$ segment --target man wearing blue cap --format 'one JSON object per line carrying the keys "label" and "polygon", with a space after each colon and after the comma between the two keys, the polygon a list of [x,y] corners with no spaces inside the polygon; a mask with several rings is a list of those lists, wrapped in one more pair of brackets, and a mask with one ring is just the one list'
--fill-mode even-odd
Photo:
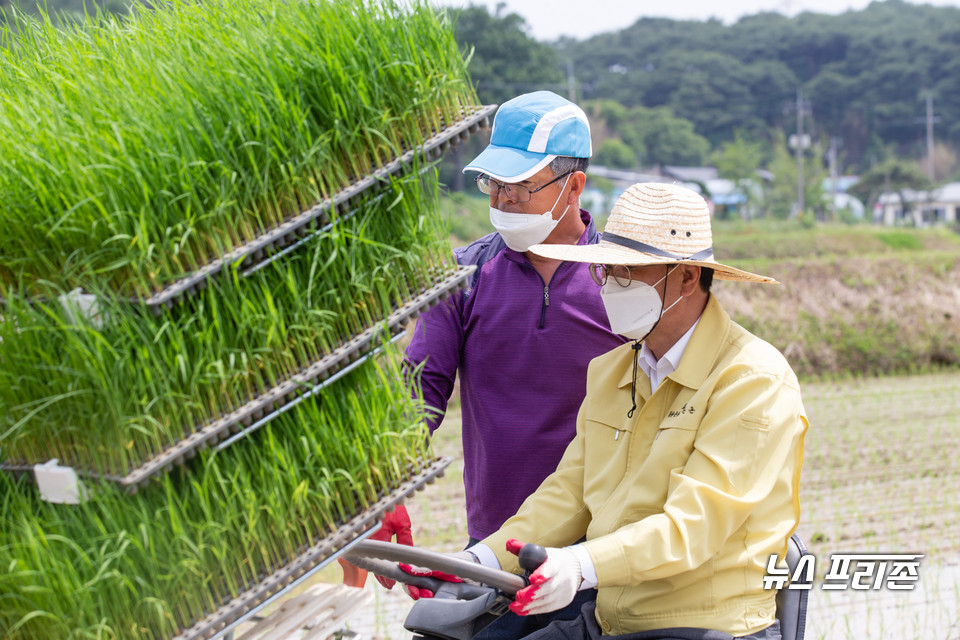
{"label": "man wearing blue cap", "polygon": [[[488,147],[463,170],[477,172],[476,185],[490,197],[490,220],[496,231],[455,252],[458,264],[478,266],[469,290],[421,316],[406,354],[410,371],[419,366],[425,403],[438,411],[430,420],[431,432],[439,426],[459,372],[467,518],[470,544],[495,532],[554,469],[575,433],[577,411],[585,393],[586,368],[591,359],[622,344],[626,340],[611,331],[595,284],[584,265],[542,258],[527,251],[537,243],[594,244],[600,239],[590,214],[579,208],[591,149],[589,123],[580,107],[547,90],[521,95],[501,105],[495,117]],[[553,618],[575,617],[580,600],[564,611],[542,617],[507,615],[483,632],[482,637],[515,638],[535,630]]]}

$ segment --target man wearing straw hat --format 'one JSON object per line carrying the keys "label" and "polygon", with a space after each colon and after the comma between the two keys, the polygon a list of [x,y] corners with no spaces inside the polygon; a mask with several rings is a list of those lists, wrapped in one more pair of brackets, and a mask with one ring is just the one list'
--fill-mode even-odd
{"label": "man wearing straw hat", "polygon": [[763,577],[770,554],[782,554],[799,521],[798,484],[807,422],[796,377],[779,351],[732,322],[710,290],[713,278],[749,283],[775,283],[773,279],[720,264],[714,259],[708,205],[697,193],[676,184],[633,184],[615,204],[599,245],[540,244],[530,252],[555,260],[588,263],[613,330],[632,340],[589,363],[586,395],[577,419],[577,433],[557,468],[501,529],[470,549],[481,563],[517,571],[518,540],[547,546],[548,557],[510,607],[521,615],[547,612],[567,605],[579,590],[596,587],[599,595],[574,621],[556,622],[527,638],[679,638],[714,639],[739,637],[779,639],[774,590],[764,590]]}
{"label": "man wearing straw hat", "polygon": [[[472,543],[496,531],[556,466],[574,434],[577,411],[584,394],[587,363],[625,341],[609,328],[598,290],[584,264],[543,257],[528,251],[536,243],[594,244],[600,239],[589,213],[579,208],[591,146],[588,118],[578,106],[553,93],[540,91],[519,96],[501,105],[494,119],[489,145],[463,171],[477,171],[476,185],[490,200],[490,220],[496,231],[455,252],[458,264],[478,266],[470,290],[423,315],[406,352],[408,369],[419,370],[425,404],[439,411],[430,421],[431,432],[439,426],[459,373],[462,414],[462,436],[468,533]],[[484,631],[483,637],[516,638],[547,622],[551,615],[519,619],[509,614]],[[576,617],[579,607],[571,607],[568,616]]]}

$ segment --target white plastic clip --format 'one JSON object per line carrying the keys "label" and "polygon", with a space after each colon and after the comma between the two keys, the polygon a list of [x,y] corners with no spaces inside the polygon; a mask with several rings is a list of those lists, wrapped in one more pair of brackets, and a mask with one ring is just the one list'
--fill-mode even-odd
{"label": "white plastic clip", "polygon": [[34,474],[42,499],[51,503],[78,504],[87,498],[87,493],[85,488],[72,467],[60,467],[56,458],[47,462],[33,467]]}
{"label": "white plastic clip", "polygon": [[77,323],[80,318],[85,318],[97,329],[101,329],[106,318],[100,307],[97,297],[93,295],[83,293],[82,289],[76,288],[68,293],[61,295],[58,299],[68,314],[72,322]]}

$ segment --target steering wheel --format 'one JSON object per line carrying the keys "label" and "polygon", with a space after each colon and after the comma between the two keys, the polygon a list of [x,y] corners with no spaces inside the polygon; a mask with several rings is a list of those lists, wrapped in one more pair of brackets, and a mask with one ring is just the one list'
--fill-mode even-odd
{"label": "steering wheel", "polygon": [[[345,556],[346,560],[367,571],[411,585],[428,589],[435,594],[433,598],[423,598],[415,602],[404,622],[404,627],[424,640],[469,640],[506,611],[516,592],[529,584],[527,576],[546,560],[546,551],[541,545],[525,544],[518,554],[519,563],[526,573],[522,576],[417,547],[387,542],[366,540],[356,544]],[[423,576],[413,576],[399,569],[396,563],[406,563],[454,575],[470,582],[455,583]]]}

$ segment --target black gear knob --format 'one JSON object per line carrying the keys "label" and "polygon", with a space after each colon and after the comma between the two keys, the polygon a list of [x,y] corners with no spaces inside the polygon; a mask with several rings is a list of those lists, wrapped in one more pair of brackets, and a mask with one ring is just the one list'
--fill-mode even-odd
{"label": "black gear knob", "polygon": [[534,572],[547,558],[547,554],[546,550],[543,546],[531,543],[526,543],[520,550],[518,554],[518,561],[521,568],[528,572]]}

